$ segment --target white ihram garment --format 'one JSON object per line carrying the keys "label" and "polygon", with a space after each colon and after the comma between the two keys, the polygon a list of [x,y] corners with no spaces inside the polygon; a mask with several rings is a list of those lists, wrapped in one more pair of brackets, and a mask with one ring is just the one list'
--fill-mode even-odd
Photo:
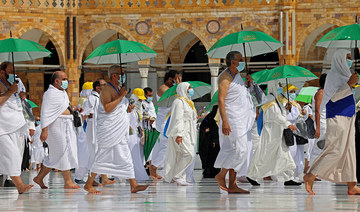
{"label": "white ihram garment", "polygon": [[106,113],[102,104],[100,100],[100,102],[97,119],[96,134],[96,141],[98,145],[98,149],[95,156],[95,161],[92,167],[92,172],[100,174],[104,174],[113,175],[123,179],[131,179],[135,178],[133,163],[130,150],[128,145],[129,131],[129,122],[127,112],[129,101],[124,97],[119,104],[109,113]]}
{"label": "white ihram garment", "polygon": [[238,72],[230,85],[225,98],[225,111],[231,130],[229,136],[224,136],[222,129],[222,121],[220,117],[219,136],[219,140],[223,139],[223,141],[220,145],[220,151],[215,162],[214,167],[217,168],[234,169],[235,172],[239,172],[239,175],[246,175],[247,171],[242,173],[242,167],[247,165],[249,156],[248,151],[248,134],[252,127],[255,119],[256,114],[250,94]]}
{"label": "white ihram garment", "polygon": [[73,122],[73,115],[60,115],[65,111],[69,105],[69,99],[66,91],[57,89],[52,85],[50,85],[48,90],[44,93],[41,111],[41,129],[48,127],[48,136],[46,141],[49,147],[49,152],[48,156],[44,160],[44,166],[61,170],[69,170],[73,168],[78,168],[78,164],[77,147],[75,129]]}
{"label": "white ihram garment", "polygon": [[21,166],[22,158],[19,151],[18,146],[18,142],[21,138],[23,133],[24,127],[26,123],[23,115],[21,106],[17,103],[17,99],[14,94],[2,105],[0,105],[0,162],[0,174],[11,176],[20,176],[21,172]]}
{"label": "white ihram garment", "polygon": [[31,158],[35,164],[39,164],[44,162],[43,161],[45,156],[45,150],[43,146],[43,142],[40,139],[41,132],[41,128],[40,125],[35,128],[34,137],[33,135],[32,153]]}

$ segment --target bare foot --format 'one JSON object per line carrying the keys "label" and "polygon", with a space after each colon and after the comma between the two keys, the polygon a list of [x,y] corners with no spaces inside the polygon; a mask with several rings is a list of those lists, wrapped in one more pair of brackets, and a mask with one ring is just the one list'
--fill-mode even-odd
{"label": "bare foot", "polygon": [[97,187],[95,186],[101,187],[103,185],[94,181],[93,183],[93,186]]}
{"label": "bare foot", "polygon": [[315,194],[312,189],[314,181],[316,177],[317,176],[315,176],[310,173],[308,174],[306,174],[303,178],[305,185],[306,190],[309,194],[314,195],[315,195]]}
{"label": "bare foot", "polygon": [[47,185],[46,187],[45,185],[43,181],[44,180],[41,180],[37,177],[36,177],[32,180],[39,185],[42,189],[48,189]]}
{"label": "bare foot", "polygon": [[101,191],[96,190],[93,186],[89,186],[85,185],[84,187],[84,191],[85,190],[90,193],[93,194],[101,194]]}
{"label": "bare foot", "polygon": [[103,180],[105,179],[102,180],[102,184],[103,186],[106,185],[110,185],[115,183],[118,181],[114,180],[112,181],[108,179]]}
{"label": "bare foot", "polygon": [[137,193],[137,192],[146,190],[149,186],[149,184],[145,185],[138,185],[135,187],[131,188],[131,193]]}
{"label": "bare foot", "polygon": [[23,185],[18,188],[17,189],[19,194],[25,193],[25,192],[29,190],[34,186],[32,185],[24,185],[26,184]]}
{"label": "bare foot", "polygon": [[360,195],[360,188],[358,186],[354,186],[351,190],[348,190],[348,195]]}
{"label": "bare foot", "polygon": [[225,178],[221,177],[218,175],[217,176],[216,174],[215,179],[217,182],[220,188],[221,189],[225,191],[228,191],[228,188],[226,186],[226,182]]}
{"label": "bare foot", "polygon": [[156,179],[161,180],[163,178],[161,176],[156,173]]}
{"label": "bare foot", "polygon": [[228,190],[228,193],[235,193],[246,194],[250,194],[250,192],[246,190],[244,190],[236,186],[232,187],[230,189],[230,187],[226,190]]}
{"label": "bare foot", "polygon": [[76,189],[80,188],[80,186],[75,184],[72,182],[64,185],[64,189]]}

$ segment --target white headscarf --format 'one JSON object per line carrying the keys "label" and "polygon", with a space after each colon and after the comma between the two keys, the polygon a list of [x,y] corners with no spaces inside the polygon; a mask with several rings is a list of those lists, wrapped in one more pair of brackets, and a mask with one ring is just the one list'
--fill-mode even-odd
{"label": "white headscarf", "polygon": [[133,94],[132,94],[130,98],[130,99],[134,99],[135,101],[134,105],[135,107],[136,113],[137,111],[140,115],[141,116],[143,115],[143,111],[142,104],[139,100],[139,97],[137,95]]}
{"label": "white headscarf", "polygon": [[324,88],[324,93],[321,104],[320,111],[324,108],[328,102],[332,97],[338,90],[339,89],[347,83],[351,75],[351,72],[347,64],[346,59],[346,55],[350,53],[350,51],[345,49],[338,49],[334,54],[332,58],[331,66],[331,70],[328,72]]}
{"label": "white headscarf", "polygon": [[190,85],[188,82],[183,82],[179,84],[178,85],[176,89],[177,94],[179,97],[183,97],[190,101],[191,101],[191,98],[187,92],[188,89]]}
{"label": "white headscarf", "polygon": [[264,98],[261,104],[262,105],[264,105],[275,100],[276,97],[277,99],[278,93],[278,87],[279,89],[278,81],[276,80],[272,80],[274,81],[269,81],[267,84],[267,94]]}

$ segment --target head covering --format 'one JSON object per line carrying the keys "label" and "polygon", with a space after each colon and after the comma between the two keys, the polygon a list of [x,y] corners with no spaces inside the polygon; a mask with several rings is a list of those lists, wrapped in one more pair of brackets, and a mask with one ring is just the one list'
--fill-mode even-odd
{"label": "head covering", "polygon": [[136,112],[139,114],[140,118],[141,121],[143,113],[142,102],[139,101],[140,99],[137,95],[133,94],[130,96],[130,100],[131,99],[135,100],[134,104],[133,104],[135,107]]}
{"label": "head covering", "polygon": [[345,49],[338,49],[334,54],[332,58],[331,66],[331,70],[328,72],[324,88],[324,93],[321,104],[320,108],[321,112],[322,110],[335,93],[343,86],[347,83],[351,75],[351,71],[347,65],[346,59],[346,55],[350,53],[350,51]]}
{"label": "head covering", "polygon": [[133,92],[133,94],[134,94],[140,99],[145,100],[146,98],[144,94],[144,90],[140,88],[135,88]]}
{"label": "head covering", "polygon": [[87,98],[91,95],[92,91],[92,89],[88,89],[84,90],[84,88],[80,93],[80,97],[84,97]]}
{"label": "head covering", "polygon": [[268,95],[266,95],[261,103],[261,105],[264,105],[275,100],[276,97],[277,99],[278,93],[278,87],[279,89],[278,81],[276,80],[272,80],[274,81],[269,81],[267,84],[267,91]]}
{"label": "head covering", "polygon": [[287,93],[285,92],[293,90],[297,90],[299,89],[292,84],[287,84],[283,89],[283,93]]}
{"label": "head covering", "polygon": [[176,89],[176,91],[179,97],[183,97],[187,99],[187,100],[191,100],[191,98],[187,92],[187,91],[190,86],[191,85],[187,82],[183,82],[179,84],[178,85]]}
{"label": "head covering", "polygon": [[93,89],[93,82],[85,82],[82,87],[83,90],[92,89]]}

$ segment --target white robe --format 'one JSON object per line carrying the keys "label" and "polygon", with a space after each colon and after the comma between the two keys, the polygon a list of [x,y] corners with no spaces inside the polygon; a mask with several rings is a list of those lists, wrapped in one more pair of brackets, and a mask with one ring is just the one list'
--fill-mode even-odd
{"label": "white robe", "polygon": [[35,132],[33,136],[32,152],[31,157],[32,163],[33,161],[36,165],[37,164],[43,163],[43,162],[45,155],[45,150],[43,146],[43,142],[40,139],[41,132],[41,128],[40,125],[36,127]]}
{"label": "white robe", "polygon": [[[195,154],[194,147],[197,139],[196,122],[196,113],[190,106],[187,102],[181,99],[177,99],[172,103],[171,113],[171,117],[168,130],[167,129],[168,143],[165,159],[165,173],[164,177],[165,181],[170,182],[175,178],[180,180],[186,181],[186,175],[185,170],[190,166],[193,161]],[[182,143],[178,144],[176,143],[176,139],[178,136],[182,137]]]}
{"label": "white robe", "polygon": [[272,176],[283,177],[285,181],[287,181],[293,178],[294,170],[296,167],[290,152],[289,147],[286,146],[283,136],[283,130],[288,127],[291,123],[287,119],[285,113],[280,110],[279,106],[275,103],[263,113],[263,128],[260,136],[260,140],[258,144],[253,157],[250,163],[247,176],[257,181],[262,181],[263,177]]}
{"label": "white robe", "polygon": [[[155,108],[153,102],[150,102],[150,103],[145,100],[143,100],[142,103],[144,110],[144,112],[148,113],[151,118],[155,118],[156,119],[157,116],[156,113]],[[156,120],[153,123],[152,126],[154,128],[156,128]],[[145,127],[147,127],[146,125]]]}
{"label": "white robe", "polygon": [[231,130],[230,136],[225,136],[222,131],[222,121],[220,116],[219,136],[220,144],[220,151],[215,162],[214,167],[217,168],[234,169],[234,171],[241,175],[246,175],[247,171],[242,166],[247,166],[249,154],[248,139],[249,141],[248,135],[250,132],[254,122],[256,114],[250,94],[243,81],[239,73],[234,78],[230,85],[225,98],[225,111]]}
{"label": "white robe", "polygon": [[130,124],[130,126],[132,129],[133,134],[129,136],[128,144],[130,149],[134,167],[135,175],[135,179],[138,181],[144,181],[149,179],[149,176],[148,176],[144,167],[145,162],[143,148],[144,148],[140,143],[140,138],[138,135],[137,131],[137,127],[141,124],[139,120],[139,117],[135,110],[131,111],[133,112],[128,113]]}
{"label": "white robe", "polygon": [[100,98],[99,94],[95,91],[94,90],[90,96],[89,96],[87,101],[84,104],[84,109],[83,113],[84,115],[88,115],[93,114],[93,118],[87,118],[86,137],[86,139],[88,147],[89,154],[88,165],[88,169],[90,169],[94,163],[96,151],[97,151],[97,146],[95,134],[96,130],[96,125],[97,113],[99,105]]}
{"label": "white robe", "polygon": [[100,103],[98,111],[96,131],[96,141],[98,145],[98,149],[95,157],[95,161],[92,167],[92,172],[100,174],[104,174],[113,175],[125,179],[131,179],[135,178],[133,163],[130,150],[128,145],[129,131],[129,122],[127,113],[128,103],[130,102],[124,97],[119,104],[110,113],[106,113],[100,100]]}
{"label": "white robe", "polygon": [[61,170],[69,170],[73,168],[78,168],[77,146],[76,139],[75,128],[73,122],[73,115],[60,115],[65,111],[69,105],[69,99],[67,94],[65,90],[60,90],[51,85],[50,85],[48,90],[44,93],[41,111],[41,129],[48,127],[48,136],[46,141],[49,147],[49,152],[48,156],[44,160],[44,166]]}
{"label": "white robe", "polygon": [[13,95],[2,105],[0,105],[0,168],[0,174],[11,176],[20,176],[21,172],[21,166],[22,158],[18,147],[18,143],[21,138],[23,142],[23,134],[24,128],[27,129],[25,119],[23,115],[21,106],[22,105],[18,104],[19,98]]}

